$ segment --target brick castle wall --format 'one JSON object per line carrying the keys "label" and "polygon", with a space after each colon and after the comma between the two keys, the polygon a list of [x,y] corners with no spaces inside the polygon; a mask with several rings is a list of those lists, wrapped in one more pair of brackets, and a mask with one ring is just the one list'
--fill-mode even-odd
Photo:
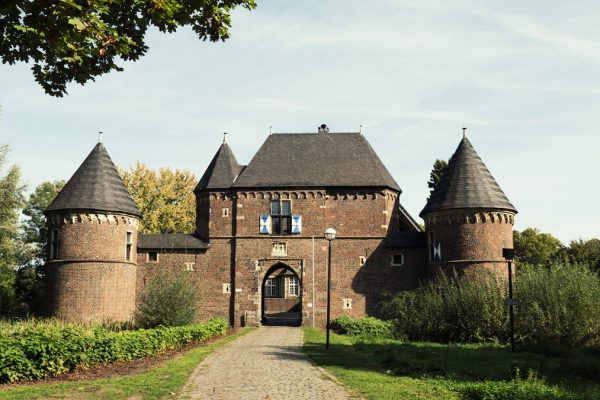
{"label": "brick castle wall", "polygon": [[507,276],[507,264],[502,255],[502,248],[513,248],[513,235],[514,213],[481,209],[483,210],[456,210],[430,214],[425,217],[426,227],[429,237],[433,236],[434,241],[441,244],[442,262],[430,263],[432,273],[441,268],[446,271],[456,270],[460,273],[472,274],[482,271],[491,271],[502,276]]}
{"label": "brick castle wall", "polygon": [[[61,319],[83,321],[122,321],[131,319],[135,309],[135,292],[138,220],[130,216],[92,213],[51,214],[48,220],[50,233],[53,229],[58,229],[58,252],[54,260],[50,260],[46,265],[46,278],[51,301],[51,314]],[[126,250],[127,232],[132,232],[131,261],[126,261]]]}

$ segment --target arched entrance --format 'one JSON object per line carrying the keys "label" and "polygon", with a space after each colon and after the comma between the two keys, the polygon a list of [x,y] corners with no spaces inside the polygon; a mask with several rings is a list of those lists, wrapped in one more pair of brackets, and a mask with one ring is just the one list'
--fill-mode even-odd
{"label": "arched entrance", "polygon": [[297,273],[287,265],[282,263],[276,263],[265,273],[262,283],[261,313],[263,325],[277,325],[300,326],[302,321],[302,293],[301,280]]}

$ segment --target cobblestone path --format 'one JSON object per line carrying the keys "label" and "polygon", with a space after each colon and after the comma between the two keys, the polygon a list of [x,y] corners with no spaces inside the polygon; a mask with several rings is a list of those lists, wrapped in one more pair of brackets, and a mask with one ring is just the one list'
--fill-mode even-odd
{"label": "cobblestone path", "polygon": [[339,400],[356,399],[361,397],[352,396],[339,385],[314,366],[302,352],[303,332],[301,328],[289,327],[262,327],[237,339],[214,352],[198,365],[184,388],[181,399],[245,400],[314,399]]}

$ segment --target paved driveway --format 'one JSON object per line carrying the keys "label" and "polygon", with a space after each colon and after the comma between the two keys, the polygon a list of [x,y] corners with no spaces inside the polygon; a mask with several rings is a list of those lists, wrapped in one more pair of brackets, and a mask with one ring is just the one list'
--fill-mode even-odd
{"label": "paved driveway", "polygon": [[199,364],[184,388],[181,399],[245,400],[314,399],[339,400],[355,399],[339,385],[314,366],[302,352],[303,332],[300,327],[262,327],[245,335],[217,350]]}

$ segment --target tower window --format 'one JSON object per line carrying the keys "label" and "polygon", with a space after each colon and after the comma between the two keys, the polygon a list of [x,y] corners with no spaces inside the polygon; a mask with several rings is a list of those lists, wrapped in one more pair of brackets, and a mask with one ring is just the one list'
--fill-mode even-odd
{"label": "tower window", "polygon": [[156,252],[149,252],[148,255],[148,262],[158,262],[158,253]]}
{"label": "tower window", "polygon": [[59,245],[58,241],[58,237],[59,233],[58,229],[54,229],[51,231],[50,240],[50,259],[53,260],[58,258],[58,245]]}
{"label": "tower window", "polygon": [[133,237],[133,233],[128,231],[127,233],[126,231],[126,261],[132,261],[132,255]]}
{"label": "tower window", "polygon": [[403,266],[404,264],[404,256],[402,253],[392,254],[390,262],[391,266]]}
{"label": "tower window", "polygon": [[222,211],[222,217],[229,217],[229,209],[227,208],[223,208]]}
{"label": "tower window", "polygon": [[287,233],[291,233],[291,214],[292,216],[291,207],[291,200],[276,200],[271,202],[271,211],[272,229],[272,233],[278,234]]}

